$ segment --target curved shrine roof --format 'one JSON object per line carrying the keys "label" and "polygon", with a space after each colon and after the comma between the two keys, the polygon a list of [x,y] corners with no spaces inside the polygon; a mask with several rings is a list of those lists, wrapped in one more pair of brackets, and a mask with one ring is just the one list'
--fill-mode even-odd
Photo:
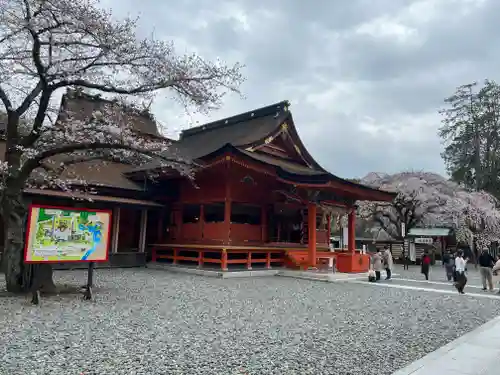
{"label": "curved shrine roof", "polygon": [[[393,199],[395,194],[379,190],[343,179],[328,172],[315,161],[305,148],[298,135],[294,125],[292,116],[288,109],[289,101],[283,101],[278,103],[231,117],[185,130],[181,134],[179,140],[172,143],[168,151],[170,155],[175,154],[198,161],[203,167],[203,163],[225,152],[238,153],[257,162],[266,164],[275,167],[279,177],[291,183],[315,185],[324,185],[330,183],[336,186],[345,186],[356,191],[360,199],[373,199],[389,201]],[[302,157],[302,163],[260,152],[259,147],[266,145],[271,137],[277,135],[285,122],[287,131],[291,138],[294,147]],[[155,161],[130,171],[130,175],[161,167],[159,162]]]}

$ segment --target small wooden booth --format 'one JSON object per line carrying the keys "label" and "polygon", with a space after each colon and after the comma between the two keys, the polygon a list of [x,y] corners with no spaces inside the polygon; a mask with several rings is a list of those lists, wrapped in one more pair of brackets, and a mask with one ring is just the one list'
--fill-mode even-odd
{"label": "small wooden booth", "polygon": [[416,263],[419,263],[425,250],[430,251],[432,262],[434,263],[436,259],[442,260],[444,253],[450,246],[454,248],[456,245],[454,232],[453,228],[445,227],[435,227],[431,228],[411,228],[408,232],[407,237],[409,241],[409,251],[410,259]]}
{"label": "small wooden booth", "polygon": [[[214,267],[224,270],[245,268],[285,266],[293,268],[315,267],[322,263],[332,264],[331,259],[336,258],[336,268],[341,272],[363,272],[369,268],[369,256],[355,248],[355,202],[359,200],[392,201],[394,194],[351,182],[330,174],[313,159],[298,136],[287,101],[273,105],[184,131],[168,152],[189,155],[196,163],[195,178],[191,180],[154,162],[126,173],[131,180],[144,181],[152,171],[160,176],[153,181],[148,180],[148,190],[154,200],[163,202],[168,208],[156,223],[158,229],[157,240],[151,244],[152,260],[202,267]],[[331,252],[329,244],[332,220],[339,215],[348,215],[348,249]]]}

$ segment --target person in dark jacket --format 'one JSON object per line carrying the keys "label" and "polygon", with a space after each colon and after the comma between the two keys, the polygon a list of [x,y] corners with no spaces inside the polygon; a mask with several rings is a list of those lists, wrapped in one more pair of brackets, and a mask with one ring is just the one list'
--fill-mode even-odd
{"label": "person in dark jacket", "polygon": [[444,268],[445,266],[447,280],[450,281],[454,278],[454,259],[453,255],[450,251],[446,251],[443,256],[443,262]]}
{"label": "person in dark jacket", "polygon": [[427,251],[428,250],[426,250],[423,255],[421,262],[421,273],[424,274],[426,280],[429,280],[429,274],[431,259]]}
{"label": "person in dark jacket", "polygon": [[495,264],[495,259],[489,254],[488,250],[484,249],[478,259],[479,267],[480,265],[480,273],[484,292],[486,291],[488,285],[489,290],[493,292],[493,278],[492,269]]}

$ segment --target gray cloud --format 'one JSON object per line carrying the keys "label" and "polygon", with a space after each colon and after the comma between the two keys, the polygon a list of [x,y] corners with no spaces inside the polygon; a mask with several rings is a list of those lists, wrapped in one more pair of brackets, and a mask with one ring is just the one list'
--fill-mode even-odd
{"label": "gray cloud", "polygon": [[420,169],[445,173],[440,154],[442,147],[436,135],[440,120],[437,111],[456,86],[475,80],[498,77],[500,29],[496,19],[500,12],[500,2],[493,0],[337,0],[309,2],[297,0],[207,0],[168,2],[157,0],[106,0],[103,5],[112,7],[117,17],[129,14],[140,16],[140,31],[144,34],[154,32],[157,37],[174,40],[181,51],[193,50],[208,58],[220,57],[231,62],[238,60],[245,64],[247,81],[242,88],[246,98],[228,97],[223,108],[207,117],[200,116],[186,117],[179,108],[166,99],[159,99],[155,104],[156,115],[164,124],[176,126],[219,118],[286,99],[292,102],[292,110],[299,132],[310,151],[322,165],[338,175],[346,177],[361,176],[371,171],[394,172],[407,169]]}

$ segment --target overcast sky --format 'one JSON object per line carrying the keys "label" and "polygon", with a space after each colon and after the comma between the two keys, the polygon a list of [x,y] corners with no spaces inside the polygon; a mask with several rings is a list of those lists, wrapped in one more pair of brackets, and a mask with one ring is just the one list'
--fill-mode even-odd
{"label": "overcast sky", "polygon": [[153,110],[159,120],[175,129],[181,124],[186,127],[194,122],[214,120],[288,99],[298,130],[308,149],[321,165],[341,177],[360,177],[372,171],[393,173],[402,170],[415,169],[445,173],[440,154],[442,147],[437,136],[440,118],[437,112],[443,101],[458,85],[486,78],[496,79],[500,66],[500,51],[499,0],[248,0],[105,0],[103,4],[113,8],[114,14],[140,16],[141,33],[154,33],[156,37],[174,41],[180,52],[196,52],[209,59],[219,57],[230,62],[239,61],[247,66],[244,71],[247,81],[241,88],[246,98],[228,97],[222,109],[204,118],[183,116],[182,110],[167,100],[157,100]]}

